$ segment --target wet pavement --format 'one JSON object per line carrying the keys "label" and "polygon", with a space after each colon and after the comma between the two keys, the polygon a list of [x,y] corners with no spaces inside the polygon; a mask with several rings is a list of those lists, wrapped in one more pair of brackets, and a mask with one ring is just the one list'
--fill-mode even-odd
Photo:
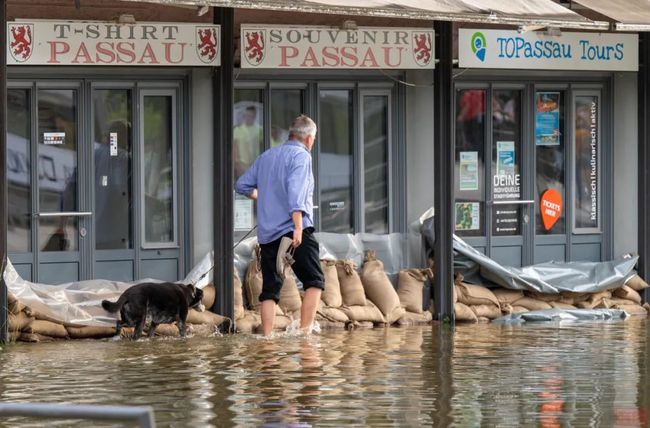
{"label": "wet pavement", "polygon": [[[327,332],[312,338],[280,337],[269,341],[249,336],[219,337],[211,339],[156,339],[137,342],[104,340],[12,345],[0,353],[0,400],[104,404],[153,405],[158,426],[198,427],[257,426],[461,426],[524,426],[551,427],[570,426],[637,427],[648,426],[650,399],[650,323],[646,320],[621,321],[562,324],[528,324],[520,326],[460,325],[454,329],[438,326]],[[15,418],[0,420],[0,426],[43,426],[43,420]],[[60,426],[107,426],[86,421],[60,421]]]}

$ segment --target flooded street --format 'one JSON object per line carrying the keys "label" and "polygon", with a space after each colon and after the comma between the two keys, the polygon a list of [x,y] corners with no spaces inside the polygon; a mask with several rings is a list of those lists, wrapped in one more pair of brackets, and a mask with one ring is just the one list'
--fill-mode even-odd
{"label": "flooded street", "polygon": [[[0,353],[0,401],[47,401],[71,403],[153,405],[158,426],[374,426],[546,426],[647,426],[650,403],[650,322],[633,320],[623,322],[525,325],[520,326],[460,325],[453,329],[437,326],[327,332],[312,338],[283,337],[268,341],[248,336],[220,337],[212,339],[156,339],[134,343],[126,341],[72,341],[32,345],[16,343]],[[43,421],[16,418],[0,421],[0,426],[43,426]],[[61,421],[61,426],[103,426],[85,421]]]}

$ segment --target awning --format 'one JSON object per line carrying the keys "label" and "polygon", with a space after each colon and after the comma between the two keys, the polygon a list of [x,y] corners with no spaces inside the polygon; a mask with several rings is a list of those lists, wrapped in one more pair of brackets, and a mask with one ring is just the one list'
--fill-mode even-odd
{"label": "awning", "polygon": [[614,24],[614,28],[619,31],[650,31],[650,1],[646,0],[572,0],[576,3],[612,19],[617,22]]}
{"label": "awning", "polygon": [[432,21],[435,20],[530,26],[595,29],[608,30],[609,22],[590,20],[550,0],[376,0],[143,0],[124,0],[122,1],[143,2],[181,6],[208,6],[280,11],[334,14],[377,17],[402,18]]}

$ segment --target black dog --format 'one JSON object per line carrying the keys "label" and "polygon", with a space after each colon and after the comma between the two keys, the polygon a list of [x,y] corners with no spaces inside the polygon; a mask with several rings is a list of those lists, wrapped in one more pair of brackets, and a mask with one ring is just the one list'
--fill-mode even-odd
{"label": "black dog", "polygon": [[200,307],[204,292],[193,285],[187,285],[172,283],[144,283],[133,286],[125,291],[115,303],[106,300],[102,300],[102,306],[107,312],[114,313],[120,311],[121,319],[116,322],[117,335],[121,335],[122,326],[135,327],[133,338],[135,340],[140,339],[148,316],[152,317],[148,333],[148,337],[152,336],[158,324],[176,322],[182,337],[186,336],[186,319],[190,308]]}

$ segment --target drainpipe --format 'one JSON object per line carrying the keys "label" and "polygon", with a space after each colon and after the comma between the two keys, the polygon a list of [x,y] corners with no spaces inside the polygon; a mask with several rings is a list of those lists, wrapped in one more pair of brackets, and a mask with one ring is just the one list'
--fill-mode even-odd
{"label": "drainpipe", "polygon": [[234,94],[233,90],[234,52],[234,8],[213,8],[213,23],[221,26],[221,65],[213,69],[213,148],[214,152],[213,173],[213,226],[214,270],[213,275],[216,292],[216,298],[212,311],[232,319],[234,314],[233,267],[233,163],[232,154],[232,131]]}
{"label": "drainpipe", "polygon": [[7,289],[4,279],[5,268],[7,261],[7,225],[8,215],[7,206],[8,202],[7,195],[8,191],[6,171],[6,134],[7,84],[6,75],[7,69],[6,62],[6,0],[0,0],[0,23],[1,27],[0,36],[0,163],[2,167],[0,171],[0,222],[2,226],[0,233],[0,255],[1,259],[0,276],[0,343],[4,343],[8,341],[8,314]]}
{"label": "drainpipe", "polygon": [[[650,33],[643,32],[639,34],[638,105],[638,226],[638,252],[640,256],[638,266],[640,276],[647,280],[650,273],[650,201],[648,197],[650,190],[650,71]],[[647,289],[644,294],[644,300],[649,301],[650,293]]]}
{"label": "drainpipe", "polygon": [[436,42],[435,51],[439,60],[434,71],[434,212],[434,226],[435,236],[434,253],[435,263],[434,294],[435,314],[439,320],[447,320],[454,322],[453,291],[453,252],[452,248],[453,232],[453,190],[454,164],[455,160],[453,136],[453,118],[452,114],[453,100],[453,81],[452,77],[453,67],[453,26],[452,22],[436,21],[434,25]]}

